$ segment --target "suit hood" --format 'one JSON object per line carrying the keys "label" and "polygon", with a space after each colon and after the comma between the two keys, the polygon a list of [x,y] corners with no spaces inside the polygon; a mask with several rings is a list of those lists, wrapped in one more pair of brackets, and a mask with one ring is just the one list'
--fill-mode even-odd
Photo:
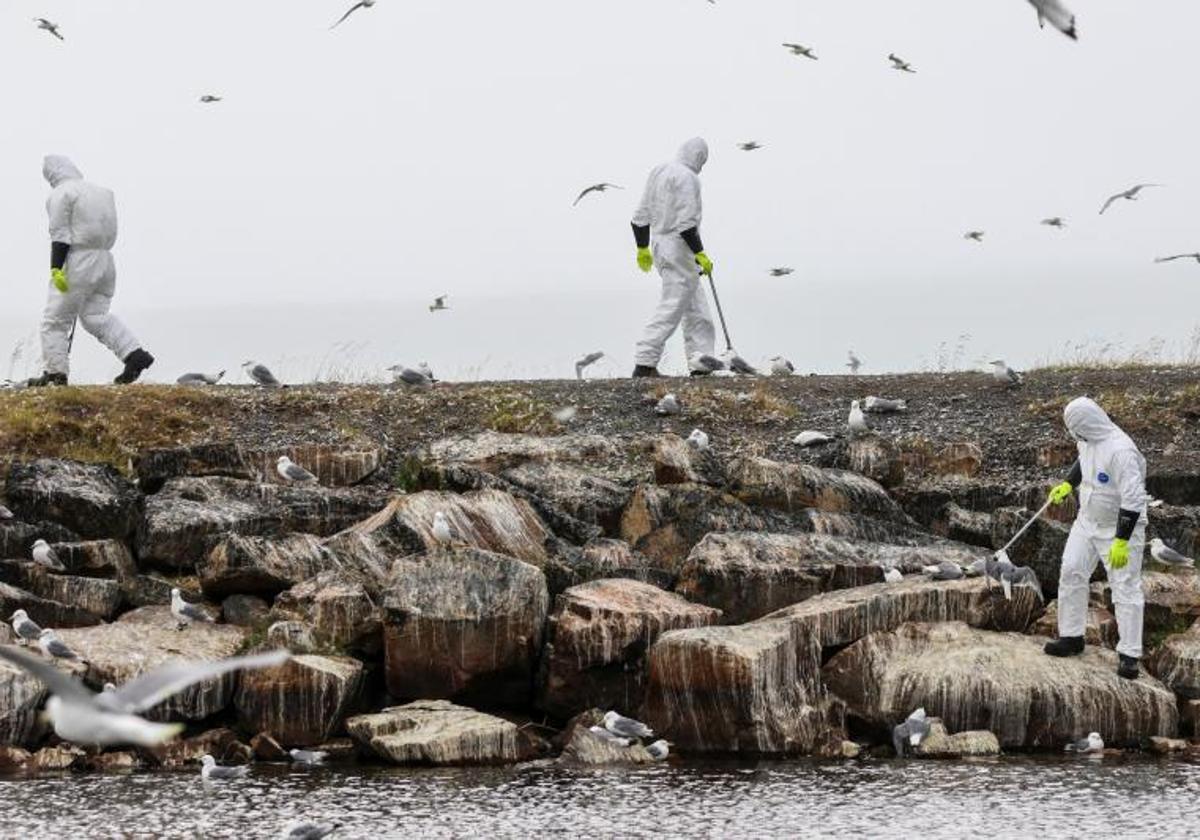
{"label": "suit hood", "polygon": [[56,187],[68,180],[81,180],[84,176],[68,157],[57,155],[48,155],[44,158],[43,169],[43,174],[46,180],[52,187]]}
{"label": "suit hood", "polygon": [[680,148],[677,155],[677,161],[698,175],[707,161],[709,153],[709,147],[704,139],[697,137],[686,141]]}
{"label": "suit hood", "polygon": [[1092,443],[1102,441],[1119,431],[1118,427],[1111,420],[1104,410],[1095,402],[1088,398],[1077,398],[1069,403],[1064,410],[1064,421],[1068,430],[1076,440]]}

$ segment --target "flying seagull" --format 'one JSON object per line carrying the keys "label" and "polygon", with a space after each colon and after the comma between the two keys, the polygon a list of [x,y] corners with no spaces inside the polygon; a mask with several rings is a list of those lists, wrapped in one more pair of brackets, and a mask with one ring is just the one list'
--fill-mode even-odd
{"label": "flying seagull", "polygon": [[294,763],[308,765],[316,765],[323,764],[328,756],[328,752],[319,750],[290,749],[289,754]]}
{"label": "flying seagull", "polygon": [[42,632],[42,628],[30,619],[24,609],[18,609],[11,615],[10,620],[13,629],[19,640],[27,642],[38,640]]}
{"label": "flying seagull", "polygon": [[793,43],[784,43],[782,46],[791,52],[794,56],[802,56],[814,60],[818,60],[818,57],[813,52],[812,48]]}
{"label": "flying seagull", "polygon": [[429,306],[430,313],[439,311],[448,310],[449,308],[446,304],[446,298],[449,296],[444,294],[435,298],[434,303]]}
{"label": "flying seagull", "polygon": [[352,15],[356,11],[361,8],[372,8],[375,4],[376,0],[358,0],[360,1],[349,9],[334,25],[330,27],[331,30],[338,27]]}
{"label": "flying seagull", "polygon": [[336,831],[340,824],[335,823],[321,823],[303,822],[293,824],[287,827],[283,836],[283,840],[321,840]]}
{"label": "flying seagull", "polygon": [[1165,565],[1177,568],[1193,568],[1195,564],[1194,559],[1186,556],[1166,545],[1162,539],[1157,537],[1151,540],[1150,547],[1151,555],[1156,561]]}
{"label": "flying seagull", "polygon": [[787,359],[781,356],[777,356],[770,359],[771,369],[772,376],[789,376],[793,374],[795,370],[794,365]]}
{"label": "flying seagull", "polygon": [[857,375],[863,364],[852,349],[848,353],[848,361],[846,365],[850,370],[851,374]]}
{"label": "flying seagull", "polygon": [[610,732],[619,736],[634,738],[646,738],[654,736],[653,730],[645,724],[632,718],[625,717],[614,711],[607,711],[603,718],[603,725]]}
{"label": "flying seagull", "polygon": [[1061,217],[1051,217],[1043,220],[1040,223],[1041,225],[1062,229],[1066,227],[1066,221]]}
{"label": "flying seagull", "polygon": [[185,373],[177,379],[177,384],[184,385],[217,385],[225,375],[226,371],[222,370],[215,375],[202,373]]}
{"label": "flying seagull", "polygon": [[46,31],[61,41],[65,40],[59,31],[59,25],[43,18],[34,18],[38,28]]}
{"label": "flying seagull", "polygon": [[1183,259],[1193,259],[1200,263],[1200,253],[1188,253],[1159,258],[1155,258],[1155,263],[1163,263]]}
{"label": "flying seagull", "polygon": [[988,363],[992,365],[992,376],[995,381],[1008,387],[1012,387],[1022,384],[1022,378],[1021,374],[1010,368],[1003,359],[997,359]]}
{"label": "flying seagull", "polygon": [[763,148],[764,146],[756,141],[750,141],[746,142],[740,143],[737,145],[740,150],[749,152]]}
{"label": "flying seagull", "polygon": [[248,360],[241,365],[246,373],[256,384],[266,387],[279,387],[281,383],[266,366],[252,360]]}
{"label": "flying seagull", "polygon": [[45,684],[51,695],[45,705],[46,713],[57,735],[64,740],[83,745],[113,746],[126,744],[147,747],[154,747],[174,737],[184,729],[184,724],[151,723],[138,715],[190,686],[243,668],[262,668],[280,665],[290,659],[290,653],[284,650],[263,654],[204,662],[175,661],[143,674],[112,692],[95,693],[80,681],[49,663],[11,646],[0,646],[0,657],[23,669]]}
{"label": "flying seagull", "polygon": [[207,95],[202,95],[199,99],[200,102],[206,104],[210,104],[218,102],[221,102],[223,98],[219,96],[211,95],[205,94]]}
{"label": "flying seagull", "polygon": [[578,380],[582,380],[584,370],[604,357],[603,351],[596,351],[587,354],[583,357],[575,362],[575,371]]}
{"label": "flying seagull", "polygon": [[58,637],[54,630],[48,628],[41,631],[38,641],[38,645],[43,654],[52,659],[57,658],[72,660],[80,659],[75,652]]}
{"label": "flying seagull", "polygon": [[911,64],[894,54],[888,54],[888,60],[891,62],[894,69],[901,72],[912,73],[916,73],[915,69],[912,68]]}
{"label": "flying seagull", "polygon": [[171,602],[170,609],[177,622],[177,629],[182,630],[194,622],[209,623],[214,623],[213,618],[205,611],[198,606],[185,601],[179,588],[172,588],[171,593]]}
{"label": "flying seagull", "polygon": [[35,564],[42,566],[54,571],[61,572],[66,571],[66,568],[59,558],[53,548],[43,539],[38,539],[34,543],[31,549],[32,558]]}
{"label": "flying seagull", "polygon": [[704,451],[709,449],[710,442],[708,434],[699,429],[694,429],[686,440],[687,444],[698,451]]}
{"label": "flying seagull", "polygon": [[985,235],[985,231],[973,230],[964,234],[964,239],[971,240],[978,243],[982,243]]}
{"label": "flying seagull", "polygon": [[770,276],[775,277],[781,277],[789,275],[793,273],[794,269],[787,267],[776,267],[770,269],[769,272]]}
{"label": "flying seagull", "polygon": [[201,759],[202,766],[201,771],[202,779],[206,781],[213,780],[230,780],[245,777],[249,772],[249,767],[244,765],[238,766],[219,766],[211,754],[205,754]]}
{"label": "flying seagull", "polygon": [[1104,751],[1104,743],[1099,733],[1091,732],[1086,738],[1067,744],[1065,748],[1065,752],[1084,753],[1099,753]]}
{"label": "flying seagull", "polygon": [[1145,184],[1139,184],[1124,191],[1116,194],[1108,198],[1100,210],[1102,216],[1109,208],[1115,202],[1122,199],[1132,201],[1138,200],[1139,193],[1145,188],[1160,187],[1165,185],[1154,183],[1149,183]]}
{"label": "flying seagull", "polygon": [[602,193],[610,189],[624,190],[624,188],[611,183],[601,182],[590,186],[584,189],[578,196],[573,203],[573,207],[577,205],[584,197],[593,192]]}
{"label": "flying seagull", "polygon": [[1066,8],[1060,0],[1029,0],[1030,4],[1036,8],[1039,25],[1044,28],[1045,22],[1049,21],[1051,25],[1072,39],[1077,39],[1075,15]]}
{"label": "flying seagull", "polygon": [[893,728],[893,743],[897,756],[903,756],[908,748],[919,746],[923,739],[929,734],[931,727],[923,707],[912,712],[905,721]]}

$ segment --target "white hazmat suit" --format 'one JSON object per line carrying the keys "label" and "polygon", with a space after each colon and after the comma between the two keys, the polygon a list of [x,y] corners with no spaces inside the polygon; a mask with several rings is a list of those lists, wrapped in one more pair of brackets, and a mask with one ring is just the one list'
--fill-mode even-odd
{"label": "white hazmat suit", "polygon": [[[1084,637],[1087,613],[1090,579],[1098,561],[1105,564],[1120,634],[1117,652],[1136,659],[1142,656],[1144,598],[1141,575],[1147,516],[1147,499],[1145,489],[1146,462],[1131,438],[1113,422],[1099,405],[1086,397],[1070,402],[1063,412],[1066,426],[1078,444],[1080,477],[1079,492],[1079,512],[1064,549],[1058,592],[1058,630],[1060,639]],[[1137,524],[1129,538],[1129,563],[1119,570],[1108,566],[1108,554],[1118,530],[1120,510],[1138,514]]]}
{"label": "white hazmat suit", "polygon": [[694,138],[684,143],[674,160],[658,166],[651,171],[640,203],[632,219],[634,226],[651,228],[654,261],[662,280],[661,300],[636,349],[635,364],[655,369],[661,359],[667,341],[682,321],[686,355],[689,361],[703,354],[712,355],[715,348],[715,330],[694,254],[680,234],[700,227],[702,216],[700,173],[708,157],[708,147],[704,139]]}
{"label": "white hazmat suit", "polygon": [[117,239],[117,214],[112,191],[85,181],[81,173],[68,158],[50,154],[44,159],[43,174],[53,189],[46,203],[51,241],[70,245],[65,268],[69,291],[61,294],[51,282],[41,330],[42,353],[45,371],[55,374],[67,374],[69,365],[69,334],[77,318],[85,329],[123,361],[139,346],[139,342],[127,327],[109,311],[115,289],[116,271],[111,251]]}

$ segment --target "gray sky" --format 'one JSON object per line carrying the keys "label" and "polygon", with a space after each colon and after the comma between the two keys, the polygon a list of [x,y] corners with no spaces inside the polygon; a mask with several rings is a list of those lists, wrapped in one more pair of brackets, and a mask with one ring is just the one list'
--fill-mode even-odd
{"label": "gray sky", "polygon": [[[714,150],[704,174],[706,238],[737,347],[752,359],[785,353],[803,370],[838,371],[850,346],[876,371],[929,366],[940,344],[969,333],[963,365],[1003,354],[1017,367],[1060,356],[1067,344],[1141,346],[1157,338],[1178,349],[1197,323],[1200,265],[1152,265],[1155,255],[1200,250],[1200,173],[1192,82],[1200,76],[1200,5],[1192,0],[1067,0],[1079,17],[1080,42],[1040,29],[1026,0],[725,0],[714,6],[700,0],[514,0],[506,3],[382,0],[330,33],[327,28],[351,3],[340,0],[105,0],[7,0],[0,9],[0,73],[6,81],[0,132],[0,354],[34,330],[45,297],[47,250],[41,158],[47,151],[69,154],[89,178],[116,190],[121,217],[117,306],[160,359],[154,377],[169,380],[187,368],[234,367],[250,355],[307,378],[332,351],[366,374],[387,362],[427,360],[452,376],[570,374],[570,361],[588,349],[605,349],[616,359],[607,373],[626,374],[633,343],[657,296],[657,281],[635,270],[628,219],[647,171],[691,135],[704,135]],[[78,378],[109,378],[117,367],[88,337],[76,349]],[[1170,185],[1098,217],[1104,197],[1142,180]],[[581,187],[602,179],[630,187],[570,205]],[[885,56],[894,50],[915,65],[915,77],[890,71]],[[454,311],[431,317],[423,304],[448,291]],[[811,44],[820,61],[791,57],[781,41]],[[65,44],[36,29],[34,15],[60,23]],[[1068,217],[1066,233],[1038,226],[1050,214]],[[296,320],[287,330],[271,322],[272,306]],[[982,247],[961,239],[971,227],[988,231]],[[797,268],[787,279],[765,275],[777,263]],[[751,138],[767,146],[748,155],[734,145]],[[214,107],[196,103],[203,92],[227,97]]]}

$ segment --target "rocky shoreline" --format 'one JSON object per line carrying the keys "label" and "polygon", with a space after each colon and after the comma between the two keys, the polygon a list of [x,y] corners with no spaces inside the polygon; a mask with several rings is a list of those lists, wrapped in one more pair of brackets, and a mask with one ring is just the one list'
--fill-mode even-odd
{"label": "rocky shoreline", "polygon": [[[642,746],[615,747],[587,730],[608,708],[645,720],[682,758],[891,755],[891,728],[920,705],[937,721],[916,756],[941,758],[1053,749],[1096,730],[1112,748],[1200,753],[1185,737],[1200,737],[1200,582],[1195,572],[1154,569],[1146,574],[1148,671],[1135,683],[1116,678],[1112,606],[1098,578],[1084,657],[1054,661],[1040,652],[1052,633],[1058,560],[1073,509],[1038,524],[1009,553],[1038,572],[1046,599],[1023,587],[1009,600],[981,579],[933,582],[920,569],[943,560],[966,564],[1006,543],[1072,456],[1055,414],[1068,397],[1092,392],[1139,438],[1151,461],[1151,531],[1187,555],[1200,550],[1200,390],[1193,370],[1036,373],[1025,391],[997,389],[985,377],[943,376],[447,386],[428,391],[323,387],[272,392],[235,389],[120,388],[159,402],[209,400],[208,412],[168,441],[159,428],[121,439],[126,462],[92,463],[61,457],[87,441],[44,440],[10,419],[33,406],[48,429],[106,423],[104,389],[64,389],[56,395],[0,395],[0,456],[7,464],[2,501],[15,516],[0,523],[0,612],[20,610],[58,634],[84,661],[63,664],[98,689],[174,658],[205,659],[280,646],[297,654],[287,665],[203,682],[151,711],[150,718],[188,723],[184,738],[158,750],[100,752],[58,742],[38,719],[46,689],[19,670],[0,662],[0,770],[18,771],[179,766],[210,752],[224,763],[283,760],[294,746],[328,751],[331,760],[413,764],[503,764],[535,759],[596,763],[651,761]],[[871,395],[908,399],[906,413],[872,416],[873,434],[850,439],[842,433],[848,399]],[[220,620],[178,630],[167,605],[176,585]],[[318,484],[287,484],[273,469],[283,453],[317,475]],[[29,560],[36,539],[51,542],[67,570],[54,572]],[[804,427],[832,433],[831,443],[805,450],[789,442]],[[682,416],[658,418],[652,405],[668,389],[680,395]],[[712,447],[700,452],[682,439],[693,426],[710,433]],[[452,523],[451,545],[436,540],[432,520],[440,510]],[[906,575],[900,583],[883,582],[888,568]]]}

